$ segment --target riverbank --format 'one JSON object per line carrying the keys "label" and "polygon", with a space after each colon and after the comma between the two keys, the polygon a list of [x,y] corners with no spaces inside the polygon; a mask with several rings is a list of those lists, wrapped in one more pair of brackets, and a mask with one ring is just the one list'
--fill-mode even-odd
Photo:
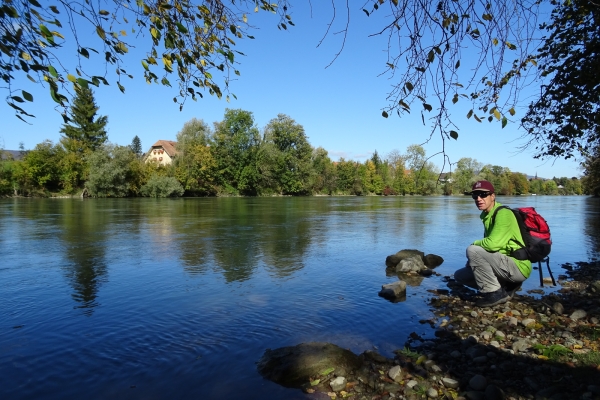
{"label": "riverbank", "polygon": [[[435,318],[419,322],[435,327],[435,339],[425,339],[414,333],[410,335],[404,348],[397,350],[393,360],[372,352],[362,353],[363,368],[345,377],[347,383],[334,392],[328,392],[329,398],[378,399],[421,399],[425,398],[489,400],[502,399],[600,399],[600,261],[563,264],[566,273],[559,277],[561,289],[548,294],[536,289],[519,293],[507,303],[489,308],[475,307],[475,292],[463,287],[449,277],[444,278],[449,289],[432,290],[428,301]],[[321,389],[333,388],[335,373],[328,377],[322,377],[316,388],[306,387],[305,392],[317,394]]]}

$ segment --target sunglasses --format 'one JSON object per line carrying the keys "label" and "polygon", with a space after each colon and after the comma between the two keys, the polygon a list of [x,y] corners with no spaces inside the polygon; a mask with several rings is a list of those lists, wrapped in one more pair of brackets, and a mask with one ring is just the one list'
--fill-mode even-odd
{"label": "sunglasses", "polygon": [[479,198],[484,199],[493,193],[491,192],[473,192],[471,195],[473,199],[477,199],[477,197],[481,197]]}

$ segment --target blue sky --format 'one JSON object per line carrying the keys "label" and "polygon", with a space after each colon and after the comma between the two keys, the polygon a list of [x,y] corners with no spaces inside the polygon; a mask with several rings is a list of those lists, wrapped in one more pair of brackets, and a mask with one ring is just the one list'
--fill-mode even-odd
{"label": "blue sky", "polygon": [[[332,30],[321,46],[317,47],[327,29],[332,13],[330,2],[312,2],[312,14],[308,7],[300,6],[293,9],[295,26],[285,31],[276,29],[276,17],[263,12],[249,14],[249,22],[260,27],[251,34],[257,39],[240,41],[238,49],[247,55],[238,58],[241,77],[231,83],[231,91],[238,97],[229,103],[207,94],[196,102],[189,99],[181,112],[172,99],[179,92],[177,87],[170,88],[144,82],[141,63],[144,48],[139,42],[137,50],[132,48],[126,60],[126,69],[135,76],[134,80],[125,79],[126,93],[122,94],[114,83],[94,89],[100,114],[109,116],[108,135],[111,142],[123,145],[129,145],[135,135],[139,136],[145,151],[158,139],[173,140],[186,122],[193,118],[202,119],[209,124],[222,120],[226,108],[242,109],[253,112],[257,126],[261,129],[280,113],[286,114],[303,126],[312,146],[325,148],[334,161],[341,157],[364,162],[375,150],[384,158],[392,149],[404,153],[410,144],[422,144],[430,156],[442,151],[442,140],[436,135],[427,143],[423,144],[429,137],[431,127],[423,126],[419,111],[399,118],[395,114],[386,119],[380,115],[387,103],[385,99],[394,81],[379,75],[385,68],[386,56],[384,39],[367,37],[381,28],[381,17],[385,16],[385,11],[367,18],[358,5],[351,12],[350,29],[343,53],[327,68],[341,47],[342,35],[333,34],[341,25]],[[471,157],[483,163],[507,167],[514,171],[545,177],[580,176],[582,172],[576,161],[533,159],[533,150],[518,151],[524,141],[516,123],[502,129],[499,123],[478,123],[472,119],[466,120],[466,108],[457,107],[453,117],[459,128],[459,140],[446,142],[445,150],[451,161],[456,162],[462,157]],[[37,116],[26,124],[14,117],[11,108],[0,104],[0,148],[15,150],[22,141],[27,150],[46,139],[58,142],[63,121],[48,94],[48,89],[33,85],[22,76],[17,83],[34,95],[35,101],[26,109]],[[444,160],[439,155],[432,158],[432,162],[441,168]],[[337,14],[341,24],[346,9],[338,5]]]}

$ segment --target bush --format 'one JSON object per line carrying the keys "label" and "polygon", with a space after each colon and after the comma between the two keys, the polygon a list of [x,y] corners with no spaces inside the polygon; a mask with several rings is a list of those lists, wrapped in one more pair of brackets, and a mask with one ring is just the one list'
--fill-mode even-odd
{"label": "bush", "polygon": [[107,144],[91,154],[88,158],[89,172],[89,176],[85,185],[93,197],[125,197],[131,195],[130,183],[132,180],[133,173],[131,168],[133,160],[137,159],[129,147]]}
{"label": "bush", "polygon": [[164,198],[169,197],[175,197],[182,196],[184,192],[182,185],[173,177],[169,177],[154,175],[152,175],[146,184],[142,187],[140,192],[143,196],[156,198],[160,197]]}

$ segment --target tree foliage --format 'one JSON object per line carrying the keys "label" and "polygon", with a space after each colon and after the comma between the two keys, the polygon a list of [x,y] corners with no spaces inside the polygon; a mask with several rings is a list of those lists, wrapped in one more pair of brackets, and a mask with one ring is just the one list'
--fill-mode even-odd
{"label": "tree foliage", "polygon": [[91,154],[88,159],[89,169],[89,176],[86,182],[86,187],[91,195],[95,197],[126,197],[133,194],[131,182],[135,182],[132,166],[138,161],[128,146],[119,146],[111,144],[107,144],[102,147]]}
{"label": "tree foliage", "polygon": [[309,143],[303,127],[295,122],[291,117],[280,113],[276,118],[270,121],[265,128],[264,138],[262,147],[272,146],[272,150],[265,153],[269,155],[266,159],[267,164],[272,167],[273,173],[276,178],[277,192],[284,194],[307,194],[310,190],[307,185],[310,175],[312,148]]}
{"label": "tree foliage", "polygon": [[155,174],[151,176],[147,183],[141,188],[141,195],[148,197],[162,198],[171,197],[178,197],[183,195],[185,190],[175,177],[170,177],[160,176]]}
{"label": "tree foliage", "polygon": [[214,142],[214,148],[213,153],[215,157],[219,174],[225,184],[242,194],[255,195],[258,189],[259,175],[257,168],[257,158],[260,141],[259,129],[255,126],[254,118],[251,112],[239,109],[226,109],[223,121],[215,123]]}
{"label": "tree foliage", "polygon": [[107,137],[106,126],[108,122],[107,116],[96,116],[99,108],[95,103],[93,92],[90,88],[80,87],[76,91],[76,96],[71,107],[69,122],[63,125],[60,131],[64,136],[61,141],[63,145],[68,152],[75,153],[80,157],[85,156],[87,153],[95,151],[107,141]]}
{"label": "tree foliage", "polygon": [[[170,78],[177,82],[180,90],[174,99],[182,108],[188,96],[195,100],[206,92],[221,98],[224,94],[229,97],[229,83],[232,77],[240,74],[235,65],[237,57],[243,54],[234,48],[239,40],[253,37],[247,33],[251,29],[248,20],[249,12],[263,10],[279,15],[279,27],[285,29],[293,23],[289,14],[287,0],[204,0],[197,2],[186,0],[163,1],[159,0],[120,0],[73,2],[61,0],[40,3],[36,0],[13,0],[3,2],[0,9],[0,75],[8,90],[6,101],[15,111],[17,118],[31,117],[22,103],[33,100],[33,95],[15,85],[17,75],[24,75],[31,81],[48,85],[51,98],[64,109],[63,116],[67,121],[66,109],[72,88],[86,88],[90,85],[109,85],[112,79],[107,72],[109,65],[117,71],[114,81],[121,91],[125,92],[125,77],[133,78],[132,72],[125,69],[124,57],[128,54],[130,47],[141,45],[147,54],[140,60],[146,82],[171,86]],[[90,31],[94,34],[90,37],[82,33]]]}
{"label": "tree foliage", "polygon": [[532,141],[536,143],[537,157],[548,156],[570,158],[581,152],[585,157],[593,153],[600,140],[600,56],[600,6],[596,3],[585,0],[575,0],[563,1],[551,0],[553,8],[550,22],[541,25],[548,33],[537,57],[541,76],[546,78],[547,84],[542,86],[540,97],[530,105],[527,113],[522,120],[522,124]]}
{"label": "tree foliage", "polygon": [[141,157],[143,152],[142,148],[141,139],[136,135],[135,135],[130,146],[132,151],[136,156]]}

